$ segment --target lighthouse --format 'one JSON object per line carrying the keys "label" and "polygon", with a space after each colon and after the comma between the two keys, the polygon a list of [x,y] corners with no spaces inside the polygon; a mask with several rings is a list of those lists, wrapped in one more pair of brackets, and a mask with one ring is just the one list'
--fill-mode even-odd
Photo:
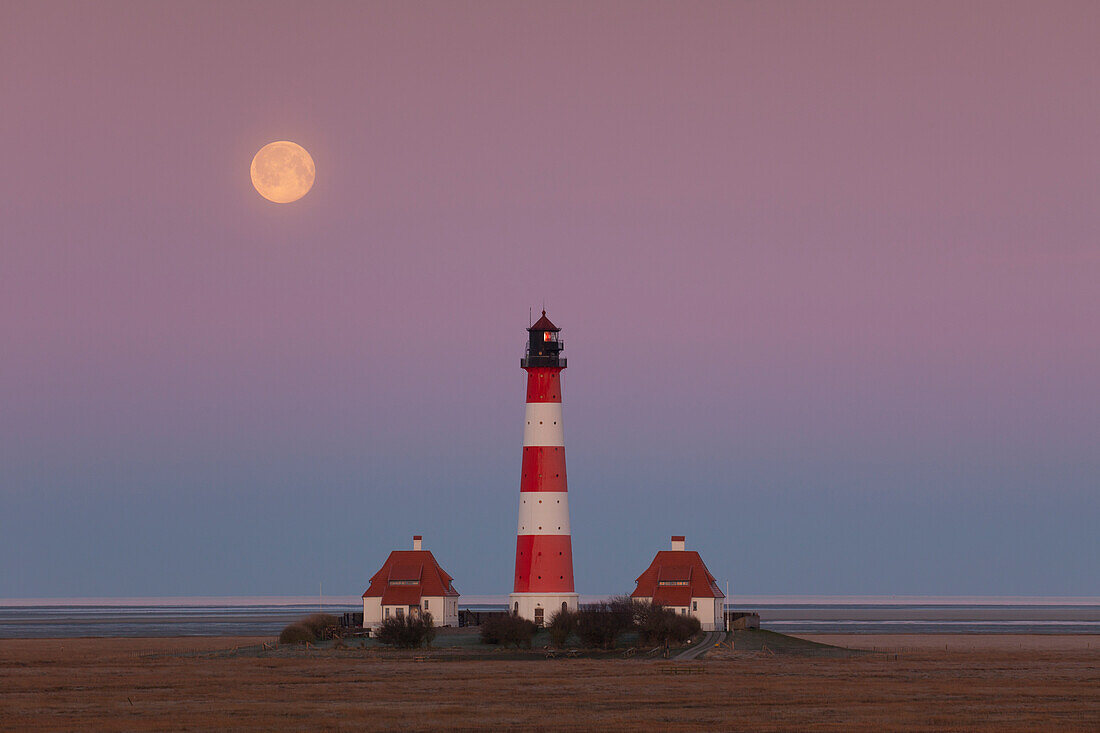
{"label": "lighthouse", "polygon": [[562,410],[561,371],[566,368],[560,329],[551,322],[543,310],[541,318],[528,328],[528,343],[520,365],[527,373],[527,388],[514,580],[514,591],[509,597],[513,612],[542,625],[558,610],[576,610],[578,595],[574,592]]}

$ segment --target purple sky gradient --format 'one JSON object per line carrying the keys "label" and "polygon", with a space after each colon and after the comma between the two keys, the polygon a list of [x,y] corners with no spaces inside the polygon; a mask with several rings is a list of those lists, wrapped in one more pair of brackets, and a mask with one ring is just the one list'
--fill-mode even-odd
{"label": "purple sky gradient", "polygon": [[[0,205],[0,596],[309,593],[320,579],[335,592],[358,593],[388,550],[420,532],[465,593],[508,592],[518,489],[524,376],[518,365],[529,308],[545,303],[568,345],[564,395],[578,591],[625,592],[670,534],[686,534],[717,575],[745,593],[1100,594],[1100,326],[1100,7],[1095,3],[84,3],[8,2],[0,6],[0,136],[6,143]],[[305,146],[318,167],[314,189],[296,204],[272,205],[252,190],[247,167],[261,145],[284,138]]]}

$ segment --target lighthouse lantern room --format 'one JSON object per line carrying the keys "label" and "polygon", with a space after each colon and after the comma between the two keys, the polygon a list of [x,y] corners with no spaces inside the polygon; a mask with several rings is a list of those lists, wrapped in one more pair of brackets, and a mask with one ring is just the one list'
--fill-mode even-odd
{"label": "lighthouse lantern room", "polygon": [[526,351],[520,365],[528,374],[515,567],[514,590],[510,597],[510,606],[514,612],[541,625],[548,622],[554,613],[563,609],[576,610],[578,595],[574,592],[562,410],[561,371],[566,367],[560,331],[543,313],[530,328]]}

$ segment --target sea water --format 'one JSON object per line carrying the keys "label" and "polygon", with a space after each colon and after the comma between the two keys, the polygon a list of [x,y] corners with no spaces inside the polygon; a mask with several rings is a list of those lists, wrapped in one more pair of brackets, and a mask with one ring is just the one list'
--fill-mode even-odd
{"label": "sea water", "polygon": [[[1014,633],[1023,634],[1100,633],[1100,597],[968,597],[888,596],[744,596],[731,598],[730,610],[759,612],[762,627],[786,633]],[[243,597],[32,599],[0,599],[0,638],[206,636],[275,636],[288,623],[318,611],[338,615],[362,610],[360,598],[352,597]],[[507,606],[507,596],[472,596],[460,600],[459,609],[504,610]],[[598,596],[582,596],[581,604],[603,598]]]}

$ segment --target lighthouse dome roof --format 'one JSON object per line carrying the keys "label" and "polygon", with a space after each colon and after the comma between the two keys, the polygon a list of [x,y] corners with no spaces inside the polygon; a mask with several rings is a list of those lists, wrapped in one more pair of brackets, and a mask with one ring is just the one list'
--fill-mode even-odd
{"label": "lighthouse dome roof", "polygon": [[556,332],[562,330],[556,326],[547,318],[545,310],[543,310],[541,317],[527,330],[532,331],[552,331]]}

